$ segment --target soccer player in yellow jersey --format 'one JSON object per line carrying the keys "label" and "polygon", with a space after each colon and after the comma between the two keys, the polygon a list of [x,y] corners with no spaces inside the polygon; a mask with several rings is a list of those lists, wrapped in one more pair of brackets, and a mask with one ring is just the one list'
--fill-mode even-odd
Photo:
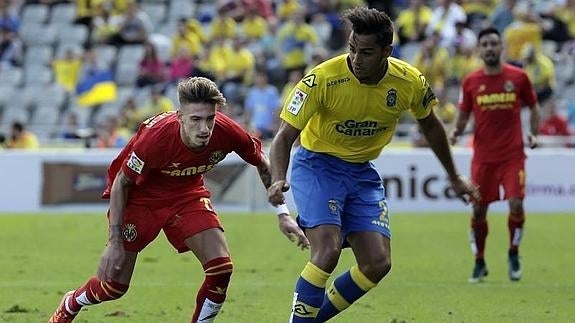
{"label": "soccer player in yellow jersey", "polygon": [[[446,171],[456,194],[466,201],[479,197],[477,188],[464,177],[459,176],[453,162],[444,128],[433,112],[437,100],[422,74],[417,69],[402,61],[391,57],[393,28],[390,18],[383,12],[363,7],[358,7],[346,12],[342,19],[352,24],[349,39],[349,53],[328,60],[313,68],[294,88],[286,101],[281,113],[282,123],[271,147],[271,160],[272,184],[268,190],[269,201],[276,206],[284,202],[284,193],[290,186],[285,179],[293,142],[299,135],[301,143],[293,158],[291,185],[298,212],[298,223],[305,231],[311,245],[311,256],[296,284],[290,322],[325,322],[349,306],[377,284],[391,270],[391,257],[389,212],[380,175],[371,162],[391,140],[401,112],[409,109],[419,123],[421,130]],[[334,280],[326,291],[326,282],[337,264],[342,247],[352,247],[357,264]]]}

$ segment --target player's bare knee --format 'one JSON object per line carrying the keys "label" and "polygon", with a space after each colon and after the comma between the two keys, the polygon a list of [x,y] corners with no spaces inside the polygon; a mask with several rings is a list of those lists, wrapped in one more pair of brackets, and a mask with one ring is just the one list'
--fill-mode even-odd
{"label": "player's bare knee", "polygon": [[473,207],[473,218],[477,221],[483,221],[486,219],[487,213],[487,206],[479,205]]}
{"label": "player's bare knee", "polygon": [[367,263],[359,265],[360,269],[364,274],[368,278],[373,282],[376,283],[385,277],[390,271],[392,266],[391,262],[391,258],[384,255],[380,257],[375,257]]}
{"label": "player's bare knee", "polygon": [[518,199],[510,199],[509,202],[509,204],[511,216],[521,217],[522,218],[524,212],[522,200]]}
{"label": "player's bare knee", "polygon": [[316,250],[318,251],[312,253],[311,262],[326,272],[330,272],[334,270],[337,265],[341,253],[341,249],[337,246],[323,246],[320,248]]}

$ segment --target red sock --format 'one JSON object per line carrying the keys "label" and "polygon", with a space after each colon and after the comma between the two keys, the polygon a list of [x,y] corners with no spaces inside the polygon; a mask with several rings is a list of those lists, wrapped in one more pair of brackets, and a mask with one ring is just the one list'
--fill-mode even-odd
{"label": "red sock", "polygon": [[520,214],[509,214],[508,221],[509,239],[510,251],[517,252],[523,233],[523,227],[525,220],[524,214],[522,213]]}
{"label": "red sock", "polygon": [[474,249],[476,259],[483,259],[484,257],[485,246],[486,242],[486,238],[488,234],[488,223],[486,219],[482,220],[477,220],[473,217],[471,220],[471,235],[470,240],[471,238],[472,249]]}
{"label": "red sock", "polygon": [[102,282],[96,277],[92,277],[85,285],[77,289],[68,304],[70,309],[75,312],[78,312],[82,306],[89,305],[98,304],[105,301],[114,300],[120,298],[127,292],[129,285],[126,285],[115,282]]}
{"label": "red sock", "polygon": [[191,323],[200,322],[212,322],[215,317],[218,313],[226,297],[227,289],[233,269],[233,265],[231,259],[228,257],[220,257],[203,264],[204,271],[206,276],[204,281],[198,292],[196,300],[196,306]]}

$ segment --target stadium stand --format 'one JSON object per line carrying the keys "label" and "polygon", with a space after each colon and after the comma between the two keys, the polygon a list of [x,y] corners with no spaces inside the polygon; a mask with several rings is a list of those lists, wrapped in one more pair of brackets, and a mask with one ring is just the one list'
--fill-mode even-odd
{"label": "stadium stand", "polygon": [[[133,96],[140,109],[145,103],[149,92],[149,88],[137,89],[135,85],[144,51],[144,44],[109,43],[106,39],[94,41],[94,27],[89,21],[107,21],[105,32],[112,36],[125,16],[128,1],[104,0],[101,7],[81,8],[74,1],[57,1],[50,6],[39,1],[8,0],[8,12],[13,13],[16,21],[0,22],[14,30],[12,42],[21,42],[22,56],[6,63],[0,61],[0,131],[5,131],[14,120],[28,122],[28,129],[39,134],[42,146],[49,146],[52,141],[58,139],[68,115],[76,113],[82,126],[94,127],[109,116],[122,116],[122,105]],[[145,24],[152,23],[146,39],[156,48],[159,58],[166,66],[166,76],[175,54],[181,47],[194,48],[192,44],[199,39],[201,52],[191,54],[193,68],[188,75],[210,76],[220,84],[226,79],[225,71],[235,59],[229,48],[234,39],[217,40],[223,46],[214,46],[216,39],[210,37],[214,18],[233,17],[235,25],[233,33],[247,41],[246,32],[250,27],[243,20],[249,10],[253,10],[263,17],[268,7],[272,9],[272,15],[266,18],[265,34],[260,39],[250,39],[244,44],[256,57],[255,69],[267,68],[270,80],[281,91],[288,77],[280,66],[283,50],[277,48],[277,32],[285,21],[278,18],[278,10],[283,6],[284,0],[220,0],[216,1],[180,0],[139,0],[136,14]],[[541,5],[529,6],[525,0],[519,0],[515,8],[496,7],[496,1],[459,0],[467,16],[466,30],[476,34],[479,28],[489,24],[495,13],[508,12],[512,25],[518,18],[517,14],[528,12],[538,18],[537,25],[543,30],[540,51],[555,63],[556,84],[554,98],[558,114],[575,122],[575,87],[575,55],[573,35],[569,33],[567,41],[554,39],[544,28],[563,24],[568,26],[573,23],[567,18],[575,9],[569,4]],[[301,0],[295,10],[303,9],[304,15],[319,37],[319,43],[305,47],[306,62],[310,67],[319,52],[328,57],[344,52],[346,43],[344,29],[339,25],[338,14],[347,7],[363,3],[363,1],[332,1],[322,6],[313,1]],[[82,68],[74,69],[71,65],[58,71],[74,83],[92,68],[112,71],[117,89],[116,100],[92,107],[79,107],[77,95],[73,88],[64,90],[59,83],[53,63],[55,59],[63,58],[68,50],[82,58]],[[429,34],[427,30],[422,41],[403,38],[401,44],[397,41],[394,53],[412,64]],[[451,105],[456,104],[458,81],[446,77],[443,99]],[[449,54],[449,61],[455,61],[458,37],[449,33],[441,42]],[[397,133],[408,142],[414,123],[410,117],[403,117]],[[188,29],[184,42],[173,43],[180,19],[187,19]],[[234,117],[243,122],[242,92],[237,104],[227,110]],[[175,103],[176,99],[175,83],[167,81],[163,85],[165,95]],[[406,1],[393,1],[393,14],[410,10]],[[433,0],[424,2],[431,12],[441,12],[441,8]],[[546,145],[553,146],[555,141],[552,137],[543,139]],[[90,63],[86,53],[93,50],[95,62]],[[104,18],[105,12],[111,13],[109,18]],[[408,19],[402,25],[415,22]],[[564,145],[562,137],[557,145]],[[508,22],[500,26],[507,29]],[[574,137],[566,140],[575,142]]]}

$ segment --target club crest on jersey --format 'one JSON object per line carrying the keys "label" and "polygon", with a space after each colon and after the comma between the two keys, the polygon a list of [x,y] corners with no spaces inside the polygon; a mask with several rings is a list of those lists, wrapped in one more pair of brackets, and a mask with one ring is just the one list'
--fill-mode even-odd
{"label": "club crest on jersey", "polygon": [[514,85],[512,81],[510,80],[506,80],[504,84],[504,89],[505,91],[510,92],[514,90]]}
{"label": "club crest on jersey", "polygon": [[221,150],[217,150],[217,151],[212,152],[209,157],[209,161],[213,164],[215,164],[219,162],[224,159],[225,155],[224,154]]}
{"label": "club crest on jersey", "polygon": [[135,153],[136,152],[132,151],[130,156],[127,161],[127,167],[139,174],[141,174],[144,166],[144,161],[139,158]]}
{"label": "club crest on jersey", "polygon": [[294,115],[297,115],[301,109],[306,99],[308,94],[303,91],[299,90],[301,89],[296,89],[294,95],[293,95],[287,108],[288,112]]}
{"label": "club crest on jersey", "polygon": [[328,202],[328,207],[332,215],[337,215],[338,213],[337,201],[333,199],[330,199]]}
{"label": "club crest on jersey", "polygon": [[133,224],[128,224],[124,225],[122,232],[123,239],[128,242],[132,242],[136,240],[137,234],[136,226]]}
{"label": "club crest on jersey", "polygon": [[309,74],[302,79],[302,83],[303,83],[307,86],[311,88],[312,88],[317,85],[315,82],[316,78],[315,74]]}
{"label": "club crest on jersey", "polygon": [[387,95],[386,101],[386,105],[389,107],[393,107],[396,105],[397,97],[397,90],[393,89],[388,90]]}

